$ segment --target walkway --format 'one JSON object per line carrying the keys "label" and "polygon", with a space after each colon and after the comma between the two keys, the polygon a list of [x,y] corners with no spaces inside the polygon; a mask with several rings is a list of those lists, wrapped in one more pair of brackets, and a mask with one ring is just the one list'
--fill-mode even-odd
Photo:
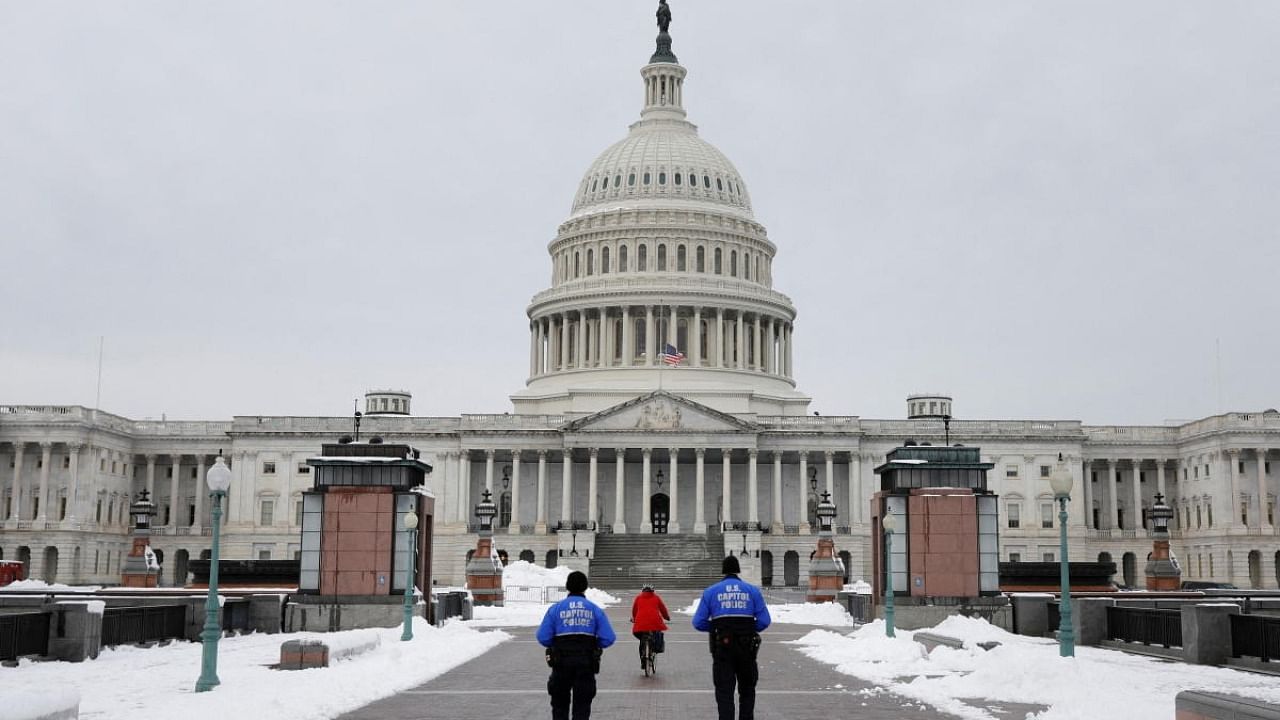
{"label": "walkway", "polygon": [[[551,715],[546,686],[548,672],[532,628],[506,628],[515,638],[423,685],[369,705],[343,716],[341,720],[492,720],[497,717],[533,720]],[[691,629],[690,618],[675,611],[690,604],[696,595],[674,592],[663,595],[674,615],[665,653],[659,656],[657,677],[645,678],[639,666],[636,641],[630,636],[628,619],[631,595],[607,612],[620,640],[604,655],[592,717],[634,720],[705,720],[716,717],[706,636]],[[871,719],[931,720],[951,717],[899,697],[878,691],[863,695],[872,686],[813,661],[783,642],[801,637],[814,627],[776,624],[765,633],[760,655],[761,680],[758,689],[756,716],[759,720],[813,720],[852,716]],[[796,602],[795,594],[769,597],[771,602]],[[1014,708],[1008,708],[1005,717],[1023,717]]]}

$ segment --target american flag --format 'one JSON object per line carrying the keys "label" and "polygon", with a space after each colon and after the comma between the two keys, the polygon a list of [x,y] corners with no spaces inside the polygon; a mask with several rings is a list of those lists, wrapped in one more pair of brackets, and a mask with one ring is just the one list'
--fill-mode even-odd
{"label": "american flag", "polygon": [[680,364],[686,356],[671,344],[666,344],[664,349],[660,356],[661,361],[665,364],[675,366]]}

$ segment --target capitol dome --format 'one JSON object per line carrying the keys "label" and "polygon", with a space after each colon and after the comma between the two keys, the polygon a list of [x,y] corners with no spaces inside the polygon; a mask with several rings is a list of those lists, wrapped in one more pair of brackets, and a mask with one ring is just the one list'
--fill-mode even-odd
{"label": "capitol dome", "polygon": [[749,193],[737,169],[722,152],[698,136],[698,128],[686,119],[683,94],[686,71],[671,51],[671,38],[661,23],[656,52],[642,68],[643,102],[639,120],[631,124],[627,136],[598,155],[576,188],[571,213],[547,248],[552,262],[550,287],[536,294],[529,305],[530,361],[526,386],[511,397],[518,414],[576,415],[594,413],[661,388],[723,412],[762,415],[804,415],[810,399],[796,389],[792,358],[795,309],[788,297],[773,288],[773,261],[777,249],[753,215]]}

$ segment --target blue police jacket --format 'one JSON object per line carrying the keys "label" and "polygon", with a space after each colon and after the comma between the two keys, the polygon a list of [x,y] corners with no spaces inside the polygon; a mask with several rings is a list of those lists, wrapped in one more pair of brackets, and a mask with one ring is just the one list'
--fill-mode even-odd
{"label": "blue police jacket", "polygon": [[758,588],[734,575],[729,575],[723,580],[709,587],[704,591],[692,621],[693,627],[699,631],[708,632],[712,630],[712,621],[722,618],[754,618],[756,632],[761,632],[771,624],[771,617],[761,592]]}
{"label": "blue police jacket", "polygon": [[616,639],[615,633],[607,617],[602,609],[581,595],[570,595],[564,599],[550,607],[544,616],[536,635],[540,644],[546,647],[551,647],[556,637],[573,636],[594,636],[600,648],[606,648],[612,645]]}

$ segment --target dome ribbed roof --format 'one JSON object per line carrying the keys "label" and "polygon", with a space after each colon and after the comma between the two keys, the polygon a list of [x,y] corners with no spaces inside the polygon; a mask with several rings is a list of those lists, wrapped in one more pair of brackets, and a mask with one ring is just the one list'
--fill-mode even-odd
{"label": "dome ribbed roof", "polygon": [[627,137],[606,149],[591,165],[579,186],[572,210],[574,215],[616,207],[646,206],[659,199],[667,207],[682,203],[712,206],[716,209],[752,219],[750,197],[736,168],[721,151],[698,136],[696,128],[688,122],[667,120],[637,122]]}

